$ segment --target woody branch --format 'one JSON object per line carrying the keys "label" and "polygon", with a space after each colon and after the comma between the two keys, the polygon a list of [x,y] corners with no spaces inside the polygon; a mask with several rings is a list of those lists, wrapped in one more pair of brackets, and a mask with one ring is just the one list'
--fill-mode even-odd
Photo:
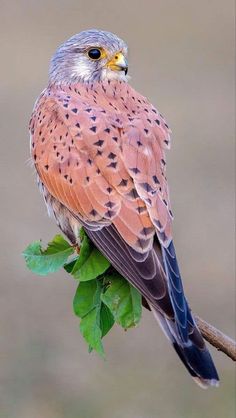
{"label": "woody branch", "polygon": [[236,342],[232,339],[213,326],[202,319],[199,316],[195,315],[195,318],[198,326],[205,340],[207,341],[218,350],[224,353],[234,361],[236,361]]}

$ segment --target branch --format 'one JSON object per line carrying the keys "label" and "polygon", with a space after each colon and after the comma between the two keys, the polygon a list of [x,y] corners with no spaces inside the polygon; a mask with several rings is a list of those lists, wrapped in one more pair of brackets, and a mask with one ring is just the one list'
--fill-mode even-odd
{"label": "branch", "polygon": [[199,317],[195,315],[195,318],[198,326],[204,338],[213,346],[224,353],[234,361],[236,361],[236,342],[232,339],[224,334],[213,326],[205,321]]}

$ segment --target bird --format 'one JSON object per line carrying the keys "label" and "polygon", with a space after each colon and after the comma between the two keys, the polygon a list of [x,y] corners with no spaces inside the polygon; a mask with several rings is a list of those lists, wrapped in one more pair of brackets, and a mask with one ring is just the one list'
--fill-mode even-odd
{"label": "bird", "polygon": [[73,245],[79,245],[79,232],[82,226],[93,243],[110,262],[112,266],[141,293],[144,303],[151,311],[189,373],[201,387],[218,386],[219,378],[213,361],[200,332],[185,296],[174,245],[172,228],[173,216],[171,209],[166,171],[166,150],[170,149],[171,131],[164,117],[146,98],[131,87],[128,72],[128,48],[125,42],[114,34],[103,30],[91,29],[76,34],[58,47],[50,62],[48,85],[36,101],[30,122],[30,150],[37,177],[37,182],[46,204],[49,215],[55,218],[57,224]]}

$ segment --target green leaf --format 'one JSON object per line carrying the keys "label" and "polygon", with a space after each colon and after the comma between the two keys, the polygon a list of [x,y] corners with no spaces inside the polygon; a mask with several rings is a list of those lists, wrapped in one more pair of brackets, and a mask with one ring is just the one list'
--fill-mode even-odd
{"label": "green leaf", "polygon": [[126,280],[122,276],[117,273],[110,275],[106,275],[106,281],[110,282],[105,292],[101,295],[101,299],[105,305],[109,308],[113,315],[116,322],[126,329],[138,324],[141,318],[142,307],[141,300],[141,296],[139,292]]}
{"label": "green leaf", "polygon": [[101,340],[102,336],[102,334],[100,326],[100,316],[98,311],[99,310],[95,308],[89,312],[86,316],[81,319],[80,326],[80,330],[84,338],[89,345],[90,352],[92,350],[90,349],[95,349],[99,354],[103,356],[104,354],[104,350],[103,345]]}
{"label": "green leaf", "polygon": [[88,237],[84,234],[84,235],[81,242],[79,254],[74,260],[69,263],[65,264],[64,267],[66,271],[74,276],[76,272],[80,269],[87,259],[91,253],[92,251],[92,244]]}
{"label": "green leaf", "polygon": [[94,248],[93,248],[87,258],[83,263],[79,263],[80,257],[79,258],[74,265],[72,270],[71,273],[72,274],[74,278],[78,279],[81,281],[88,281],[92,280],[96,278],[102,274],[109,268],[110,264],[108,260],[100,253],[98,249]]}
{"label": "green leaf", "polygon": [[100,321],[100,325],[102,333],[102,337],[104,337],[110,330],[114,324],[115,321],[113,316],[109,308],[103,303],[101,303]]}
{"label": "green leaf", "polygon": [[99,302],[98,298],[96,293],[98,288],[96,279],[95,281],[87,282],[81,282],[78,286],[74,297],[73,304],[74,311],[75,315],[76,315],[82,318],[84,316],[94,308]]}
{"label": "green leaf", "polygon": [[72,274],[75,279],[79,279],[81,281],[87,281],[95,279],[106,271],[110,265],[109,261],[100,253],[98,249],[93,246],[92,242],[91,242],[82,228],[80,232],[81,243],[79,255],[76,259],[65,265],[64,267],[68,273]]}
{"label": "green leaf", "polygon": [[80,326],[80,330],[84,338],[89,345],[89,351],[96,350],[99,354],[104,355],[104,351],[102,343],[102,337],[110,330],[114,323],[113,317],[108,308],[102,303],[101,298],[102,290],[103,290],[101,281],[97,280],[92,280],[94,281],[81,282],[78,287],[75,295],[73,305],[75,314],[81,318]]}
{"label": "green leaf", "polygon": [[53,240],[49,242],[46,250],[42,249],[41,243],[40,241],[36,241],[32,243],[27,247],[23,253],[26,263],[27,267],[33,272],[40,275],[46,275],[50,273],[54,272],[60,269],[65,263],[70,255],[74,253],[74,248],[60,235],[56,235]]}

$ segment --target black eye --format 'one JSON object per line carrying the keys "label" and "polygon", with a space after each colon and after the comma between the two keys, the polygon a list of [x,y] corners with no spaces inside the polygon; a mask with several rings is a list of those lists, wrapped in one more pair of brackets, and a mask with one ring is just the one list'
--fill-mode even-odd
{"label": "black eye", "polygon": [[101,56],[101,51],[97,48],[92,48],[88,51],[88,55],[91,59],[95,60],[98,60]]}

